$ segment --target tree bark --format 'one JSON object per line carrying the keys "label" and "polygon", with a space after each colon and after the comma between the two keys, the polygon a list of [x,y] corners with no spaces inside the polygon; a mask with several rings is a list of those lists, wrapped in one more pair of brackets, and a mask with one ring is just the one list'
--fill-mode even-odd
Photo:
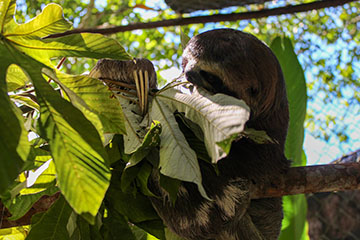
{"label": "tree bark", "polygon": [[345,163],[343,164],[333,164],[290,168],[288,172],[279,176],[271,176],[269,181],[261,185],[255,184],[251,186],[251,198],[253,199],[273,197],[279,197],[287,195],[304,194],[308,193],[325,192],[339,191],[360,189],[360,163]]}

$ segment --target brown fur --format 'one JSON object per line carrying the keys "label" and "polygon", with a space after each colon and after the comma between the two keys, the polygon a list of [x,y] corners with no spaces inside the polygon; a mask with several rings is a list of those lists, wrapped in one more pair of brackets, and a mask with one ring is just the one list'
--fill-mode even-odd
{"label": "brown fur", "polygon": [[[233,143],[229,156],[218,162],[219,175],[215,173],[213,167],[207,163],[200,161],[203,184],[208,195],[214,201],[208,201],[201,196],[194,184],[185,182],[181,185],[185,190],[179,193],[175,206],[163,199],[151,198],[153,205],[168,227],[182,237],[193,240],[210,239],[232,239],[236,240],[277,239],[281,228],[282,214],[281,199],[271,199],[249,200],[249,181],[257,182],[266,181],[268,174],[285,172],[289,165],[283,153],[288,124],[288,106],[284,79],[277,59],[268,47],[252,35],[230,29],[221,29],[207,32],[194,37],[190,40],[183,54],[183,65],[185,76],[187,80],[214,93],[220,92],[243,99],[251,107],[251,116],[246,126],[260,130],[265,130],[269,136],[276,140],[279,144],[257,144],[248,139],[241,139]],[[158,194],[164,196],[158,185],[153,182],[149,186]]]}

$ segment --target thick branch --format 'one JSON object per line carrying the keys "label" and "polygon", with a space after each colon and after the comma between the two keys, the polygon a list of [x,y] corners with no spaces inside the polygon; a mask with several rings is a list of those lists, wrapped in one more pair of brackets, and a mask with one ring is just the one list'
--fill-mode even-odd
{"label": "thick branch", "polygon": [[280,197],[286,195],[290,195],[307,193],[339,191],[360,189],[360,163],[345,163],[343,164],[333,164],[290,168],[286,174],[278,176],[272,176],[269,181],[261,185],[255,184],[251,186],[251,199],[274,197]]}
{"label": "thick branch", "polygon": [[123,26],[118,26],[106,28],[97,28],[79,29],[75,29],[61,33],[49,35],[45,38],[54,38],[68,35],[78,33],[85,33],[83,32],[91,33],[112,34],[114,33],[130,31],[140,29],[149,29],[161,27],[179,26],[184,25],[203,23],[217,22],[228,21],[233,21],[249,19],[253,19],[262,18],[270,16],[276,16],[286,14],[290,14],[314,10],[329,7],[333,7],[346,4],[347,3],[355,1],[356,0],[324,0],[322,1],[317,1],[310,3],[301,4],[297,5],[290,5],[288,6],[270,9],[265,9],[257,11],[253,11],[240,13],[222,14],[218,14],[206,16],[202,16],[185,18],[181,18],[171,19],[153,22],[141,23],[136,23]]}

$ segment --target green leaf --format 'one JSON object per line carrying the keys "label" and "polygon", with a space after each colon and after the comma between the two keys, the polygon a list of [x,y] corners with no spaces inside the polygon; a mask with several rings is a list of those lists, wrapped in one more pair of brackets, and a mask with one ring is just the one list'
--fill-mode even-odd
{"label": "green leaf", "polygon": [[123,152],[123,136],[121,135],[114,135],[114,136],[106,147],[107,154],[109,158],[109,160],[110,166],[114,165],[117,162],[122,159]]}
{"label": "green leaf", "polygon": [[76,218],[76,223],[78,230],[79,228],[80,239],[91,239],[91,227],[88,222],[84,220],[81,216],[77,215]]}
{"label": "green leaf", "polygon": [[137,223],[145,221],[154,220],[158,220],[160,219],[156,212],[153,208],[149,199],[145,196],[138,192],[134,193],[126,193],[122,192],[120,182],[119,180],[120,176],[116,174],[113,174],[110,187],[106,195],[106,202],[111,206],[119,213],[125,216],[133,223]]}
{"label": "green leaf", "polygon": [[[56,177],[56,173],[55,166],[53,161],[50,161],[45,163],[35,171],[34,175],[41,174],[36,178],[36,180],[34,176],[32,177],[33,183],[30,187],[23,189],[20,192],[21,195],[26,195],[38,193],[48,189],[48,188],[53,186],[55,185]],[[44,159],[49,160],[51,156],[39,156],[41,157],[36,157],[35,161],[43,160]],[[47,168],[44,170],[42,169]]]}
{"label": "green leaf", "polygon": [[160,174],[160,186],[169,194],[170,200],[172,203],[174,205],[177,198],[178,191],[181,184],[181,181],[177,179],[171,178],[164,175]]}
{"label": "green leaf", "polygon": [[[298,60],[290,40],[291,39],[278,37],[272,42],[271,47],[280,62],[286,82],[289,103],[290,121],[285,147],[285,154],[287,158],[293,160],[293,164],[296,166],[306,164],[306,158],[303,152],[304,128],[304,123],[306,112],[306,104],[307,100],[306,83],[303,70]],[[297,196],[288,196],[284,197],[284,211],[285,215],[280,239],[308,239],[306,232],[306,199],[304,195]]]}
{"label": "green leaf", "polygon": [[148,181],[151,175],[153,169],[151,165],[147,162],[144,162],[141,167],[137,175],[137,177],[136,179],[140,189],[141,193],[142,193],[147,196],[155,197],[155,195],[149,190],[148,185]]}
{"label": "green leaf", "polygon": [[208,152],[211,157],[213,163],[215,163],[219,160],[227,155],[230,150],[232,141],[241,136],[241,133],[244,129],[245,123],[249,118],[250,110],[245,102],[236,98],[222,94],[211,95],[204,91],[199,89],[199,92],[194,92],[192,95],[183,93],[173,88],[168,88],[167,90],[161,91],[158,93],[156,97],[167,103],[172,111],[184,112],[186,117],[200,126],[204,134],[205,145]]}
{"label": "green leaf", "polygon": [[0,229],[0,232],[1,240],[5,240],[9,239],[14,240],[24,240],[28,234],[29,228],[31,227],[27,226],[20,226],[18,227],[6,228]]}
{"label": "green leaf", "polygon": [[[147,180],[150,174],[147,174],[147,171],[143,168],[146,168],[143,163],[140,167],[137,166],[139,162],[141,162],[145,157],[149,155],[149,154],[153,148],[159,146],[160,140],[161,126],[159,122],[155,121],[151,125],[149,131],[147,132],[141,145],[133,154],[131,154],[130,158],[125,168],[121,177],[121,187],[124,192],[128,191],[134,179],[140,174],[137,181],[140,181],[140,185],[142,192],[146,195],[152,196],[151,192],[147,188]],[[148,171],[151,172],[151,169]]]}
{"label": "green leaf", "polygon": [[51,67],[50,59],[56,57],[84,57],[100,59],[101,58],[109,58],[123,60],[128,60],[132,58],[126,53],[124,48],[115,40],[104,36],[100,34],[82,33],[80,34],[75,34],[53,39],[42,39],[36,36],[27,35],[25,36],[14,36],[10,35],[8,38],[16,48],[37,60],[42,62]]}
{"label": "green leaf", "polygon": [[137,164],[146,157],[153,147],[157,147],[160,143],[160,137],[162,130],[161,124],[157,121],[153,121],[148,132],[146,134],[141,145],[131,156],[125,170]]}
{"label": "green leaf", "polygon": [[[16,0],[1,0],[0,3],[0,26],[1,30],[0,33],[4,35],[5,29],[10,29],[15,26],[15,22],[13,16],[15,12],[16,2]],[[6,55],[2,55],[0,56],[4,56]]]}
{"label": "green leaf", "polygon": [[54,57],[79,57],[102,58],[112,58],[122,60],[127,60],[131,58],[117,41],[106,37],[100,34],[94,34],[86,33],[70,35],[53,39],[43,39],[44,36],[51,33],[61,32],[70,28],[69,23],[64,19],[61,7],[55,4],[51,4],[44,8],[43,12],[31,21],[24,24],[18,24],[14,21],[13,16],[15,9],[15,1],[6,1],[2,4],[1,26],[1,34],[15,47],[26,54],[44,63],[51,67],[50,59]]}
{"label": "green leaf", "polygon": [[137,240],[131,230],[127,220],[125,219],[123,215],[120,214],[116,211],[110,206],[107,209],[108,216],[103,220],[103,224],[101,230],[102,234],[104,237],[104,239],[110,240],[114,240],[119,239],[120,235],[123,239],[132,240]]}
{"label": "green leaf", "polygon": [[30,98],[19,95],[11,95],[9,96],[12,101],[13,99],[13,101],[29,107],[34,109],[39,110],[39,108],[40,108],[38,104],[32,100]]}
{"label": "green leaf", "polygon": [[[5,75],[7,67],[11,64],[8,58],[1,58],[0,63],[0,102],[1,106],[0,111],[0,150],[1,154],[0,163],[0,194],[2,194],[10,185],[20,172],[22,167],[30,152],[30,145],[27,138],[27,132],[24,127],[24,123],[21,115],[9,98],[6,90]],[[8,54],[5,47],[0,43],[0,55],[5,56]]]}
{"label": "green leaf", "polygon": [[184,240],[184,239],[180,237],[171,231],[167,228],[165,228],[165,232],[166,240]]}
{"label": "green leaf", "polygon": [[125,170],[121,176],[121,188],[123,192],[131,192],[131,190],[134,190],[134,181],[136,178],[140,170],[142,164],[138,164],[134,166]]}
{"label": "green leaf", "polygon": [[140,228],[135,225],[131,225],[133,226],[130,226],[133,233],[136,239],[137,240],[149,240],[148,237],[150,238],[150,234],[147,233],[147,232]]}
{"label": "green leaf", "polygon": [[269,137],[265,131],[253,129],[251,128],[245,128],[243,132],[242,133],[244,136],[252,140],[253,141],[258,144],[275,143],[275,141],[271,138]]}
{"label": "green leaf", "polygon": [[189,34],[189,28],[187,28],[180,26],[180,36],[181,46],[183,50],[184,50],[187,44],[191,38],[190,38],[188,34]]}
{"label": "green leaf", "polygon": [[137,226],[143,229],[147,232],[151,234],[150,237],[148,233],[147,239],[151,240],[155,240],[159,239],[161,240],[165,240],[164,224],[163,223],[161,219],[157,219],[159,220],[154,220],[142,222],[136,224]]}
{"label": "green leaf", "polygon": [[47,69],[43,69],[43,71],[46,75],[52,79],[59,85],[66,95],[64,98],[69,98],[72,104],[81,111],[84,115],[92,124],[97,130],[98,133],[104,145],[108,144],[107,143],[105,138],[104,128],[101,120],[99,115],[86,104],[85,101],[76,94],[61,82],[58,78],[51,70]]}
{"label": "green leaf", "polygon": [[[136,238],[136,240],[159,240],[159,239],[163,240],[166,239],[161,237],[164,237],[164,232],[162,229],[161,235],[157,238],[152,235],[145,230],[141,228],[136,225],[132,225],[131,228],[131,229],[133,233]],[[155,234],[156,236],[156,229],[155,229],[151,232],[155,232],[154,236]],[[157,223],[155,221],[155,224],[150,221],[151,224],[154,225]],[[160,223],[161,223],[161,221],[157,221]]]}
{"label": "green leaf", "polygon": [[180,129],[184,135],[187,140],[187,141],[191,143],[190,147],[195,151],[198,159],[201,160],[211,163],[211,159],[209,156],[204,143],[204,135],[200,127],[199,126],[188,119],[181,113],[176,112],[175,115],[178,124]]}
{"label": "green leaf", "polygon": [[[125,129],[124,118],[121,106],[119,102],[114,98],[112,93],[102,82],[97,79],[92,78],[85,75],[76,76],[72,75],[68,75],[57,72],[56,75],[60,82],[60,86],[64,85],[68,89],[64,89],[67,94],[74,105],[76,102],[86,108],[90,111],[96,114],[99,118],[103,127],[103,133],[111,133],[126,134]],[[78,100],[72,93],[74,93],[84,101]],[[87,114],[83,112],[85,116]],[[71,92],[67,91],[70,90]]]}
{"label": "green leaf", "polygon": [[171,112],[167,105],[160,100],[161,99],[160,95],[153,98],[152,105],[150,112],[150,118],[161,123],[163,129],[160,136],[161,140],[160,147],[160,160],[159,165],[160,171],[163,175],[183,181],[194,182],[198,187],[199,191],[204,197],[208,198],[206,193],[202,185],[202,180],[199,166],[196,154],[191,148],[179,128],[172,111]]}
{"label": "green leaf", "polygon": [[15,28],[8,31],[5,34],[6,37],[13,36],[29,36],[44,37],[50,34],[56,33],[63,32],[71,28],[71,24],[64,18],[62,9],[60,5],[54,4],[53,3],[45,6],[41,13],[31,20],[23,24],[18,24]]}
{"label": "green leaf", "polygon": [[72,212],[72,209],[63,196],[61,196],[52,207],[45,213],[41,216],[40,220],[35,223],[32,227],[26,239],[28,240],[51,239],[55,240],[56,239],[63,240],[70,239],[67,230],[66,226],[70,216]]}
{"label": "green leaf", "polygon": [[282,69],[286,83],[289,106],[290,122],[285,147],[285,154],[287,158],[292,160],[294,166],[302,165],[302,155],[304,135],[304,124],[306,113],[307,97],[306,82],[303,70],[299,62],[295,53],[290,39],[277,37],[271,44],[271,48],[278,59]]}
{"label": "green leaf", "polygon": [[6,80],[7,84],[7,90],[8,92],[13,91],[19,88],[24,86],[30,81],[29,79],[20,67],[14,64],[13,64],[9,66],[7,70]]}
{"label": "green leaf", "polygon": [[98,214],[97,219],[97,220],[94,226],[90,224],[82,217],[73,212],[70,217],[69,221],[67,225],[67,230],[70,236],[70,240],[80,240],[89,239],[100,240],[104,239],[100,233],[100,226],[102,225],[101,218]]}
{"label": "green leaf", "polygon": [[[53,158],[50,154],[50,152],[44,149],[47,143],[43,138],[37,137],[39,138],[35,138],[30,142],[32,145],[31,151],[27,160],[26,164],[23,169],[23,171],[26,171],[33,170],[40,167],[49,160]],[[53,165],[53,162],[49,164]]]}
{"label": "green leaf", "polygon": [[34,82],[41,111],[39,123],[41,135],[46,137],[49,141],[51,152],[54,158],[57,174],[60,189],[74,209],[79,214],[88,213],[95,217],[109,184],[110,176],[110,172],[106,164],[107,160],[107,156],[97,131],[78,109],[74,108],[70,103],[63,99],[43,80]]}

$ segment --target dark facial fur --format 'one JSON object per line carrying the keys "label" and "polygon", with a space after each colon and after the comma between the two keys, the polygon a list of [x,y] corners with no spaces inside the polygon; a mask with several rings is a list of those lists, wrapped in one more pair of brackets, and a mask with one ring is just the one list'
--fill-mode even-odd
{"label": "dark facial fur", "polygon": [[243,138],[233,143],[229,156],[218,162],[219,174],[215,173],[212,166],[199,160],[203,180],[203,184],[208,195],[213,201],[202,198],[194,184],[185,182],[181,186],[175,206],[168,202],[164,191],[160,189],[156,181],[150,182],[150,188],[164,199],[151,198],[153,205],[168,227],[183,238],[195,240],[208,239],[240,240],[277,239],[281,228],[282,212],[281,199],[271,199],[249,200],[249,181],[256,182],[267,181],[267,175],[286,171],[289,165],[283,153],[288,123],[288,107],[284,79],[277,59],[268,47],[252,35],[230,29],[222,29],[206,32],[192,38],[184,51],[183,58],[183,68],[187,80],[214,93],[223,93],[243,99],[251,108],[251,116],[246,126],[260,130],[265,130],[270,137],[277,140],[278,144],[257,144],[248,139]]}

